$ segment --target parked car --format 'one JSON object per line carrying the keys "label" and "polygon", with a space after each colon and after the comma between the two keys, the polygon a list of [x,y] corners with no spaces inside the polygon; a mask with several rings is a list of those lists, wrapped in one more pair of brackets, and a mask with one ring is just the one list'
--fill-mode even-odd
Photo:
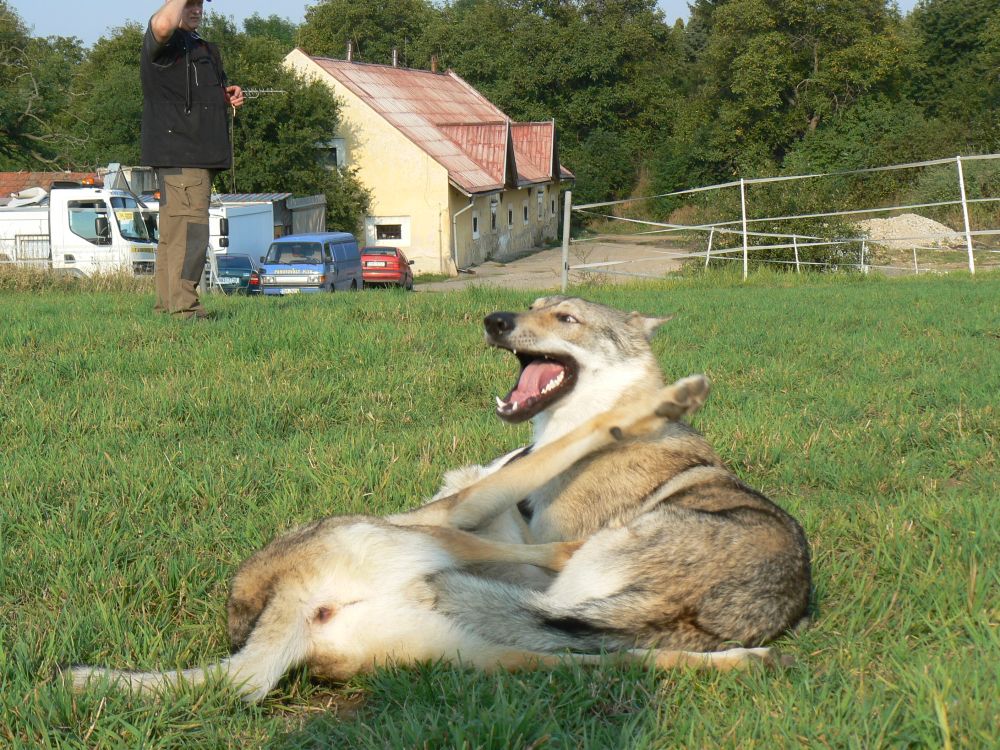
{"label": "parked car", "polygon": [[361,261],[357,242],[352,234],[341,232],[329,232],[286,236],[275,240],[265,256],[261,258],[262,268],[261,275],[263,290],[266,295],[277,295],[342,290],[359,290],[363,285]]}
{"label": "parked car", "polygon": [[216,254],[216,260],[218,271],[218,283],[221,289],[227,294],[237,294],[254,295],[262,293],[261,278],[258,265],[250,256],[239,254]]}
{"label": "parked car", "polygon": [[401,249],[394,247],[378,247],[371,246],[361,249],[361,255],[364,285],[394,285],[403,287],[408,290],[412,290],[413,286],[412,260],[408,260]]}

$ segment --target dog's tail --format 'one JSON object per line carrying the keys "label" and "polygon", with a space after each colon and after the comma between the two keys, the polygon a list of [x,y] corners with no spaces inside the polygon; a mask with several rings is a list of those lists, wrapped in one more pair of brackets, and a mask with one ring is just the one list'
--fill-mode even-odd
{"label": "dog's tail", "polygon": [[540,656],[567,654],[570,660],[585,663],[637,661],[663,668],[690,667],[725,671],[744,668],[759,663],[773,667],[779,663],[768,648],[734,648],[718,651],[691,651],[672,648],[643,648],[634,634],[612,625],[613,618],[602,617],[600,602],[592,602],[594,606],[568,607],[560,606],[544,593],[452,570],[435,575],[434,583],[437,596],[435,609],[485,639],[511,649]]}
{"label": "dog's tail", "polygon": [[277,590],[261,613],[244,646],[233,655],[210,666],[174,671],[153,671],[147,672],[116,670],[89,666],[75,666],[68,669],[74,690],[81,690],[93,681],[104,680],[124,686],[135,693],[153,693],[163,688],[180,684],[198,685],[214,678],[226,680],[232,683],[246,701],[253,702],[263,698],[287,670],[304,661],[308,653],[307,620],[298,591]]}

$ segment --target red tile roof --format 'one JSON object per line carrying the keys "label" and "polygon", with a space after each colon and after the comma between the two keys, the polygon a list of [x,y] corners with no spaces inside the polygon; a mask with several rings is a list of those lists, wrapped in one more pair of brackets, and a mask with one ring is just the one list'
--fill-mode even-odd
{"label": "red tile roof", "polygon": [[79,181],[86,177],[96,178],[96,174],[92,172],[37,172],[20,171],[16,172],[0,172],[0,203],[6,203],[10,198],[12,194],[31,187],[40,187],[49,191],[53,182],[62,180],[73,181]]}
{"label": "red tile roof", "polygon": [[498,108],[452,71],[442,73],[318,57],[311,57],[316,64],[357,96],[434,159],[448,170],[450,181],[467,194],[489,192],[507,187],[547,181],[573,175],[558,167],[554,123],[514,123]]}

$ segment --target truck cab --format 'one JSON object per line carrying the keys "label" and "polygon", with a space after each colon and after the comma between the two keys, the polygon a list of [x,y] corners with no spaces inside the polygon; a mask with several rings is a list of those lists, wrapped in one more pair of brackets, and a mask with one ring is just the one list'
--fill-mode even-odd
{"label": "truck cab", "polygon": [[0,253],[11,261],[50,265],[53,270],[84,276],[116,271],[127,271],[137,274],[152,273],[155,261],[156,235],[156,214],[141,206],[134,196],[127,191],[56,182],[47,196],[40,190],[33,201],[0,207]]}

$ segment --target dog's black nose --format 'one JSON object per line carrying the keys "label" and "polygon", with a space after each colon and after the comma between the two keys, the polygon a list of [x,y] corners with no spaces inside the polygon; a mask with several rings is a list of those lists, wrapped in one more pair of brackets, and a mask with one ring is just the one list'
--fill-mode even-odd
{"label": "dog's black nose", "polygon": [[515,317],[513,313],[503,312],[497,312],[489,315],[484,318],[484,326],[488,334],[493,337],[498,338],[510,332],[515,327]]}

